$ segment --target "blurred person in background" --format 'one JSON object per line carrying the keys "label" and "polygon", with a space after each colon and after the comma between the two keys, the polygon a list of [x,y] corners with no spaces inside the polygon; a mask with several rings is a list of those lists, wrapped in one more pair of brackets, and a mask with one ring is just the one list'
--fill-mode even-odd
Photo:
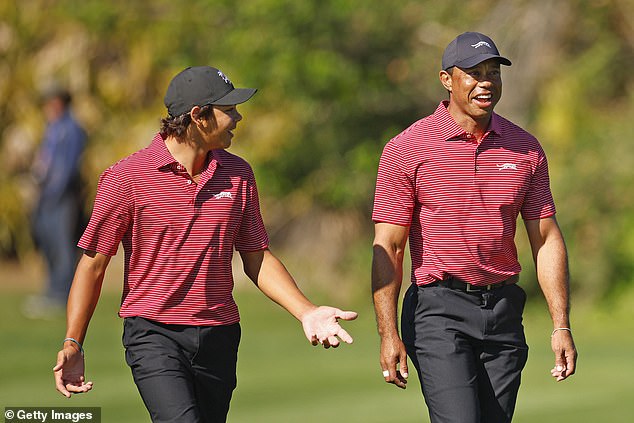
{"label": "blurred person in background", "polygon": [[69,91],[56,84],[46,88],[42,95],[43,110],[47,123],[44,136],[32,167],[32,176],[36,186],[37,198],[32,215],[32,232],[36,246],[42,253],[45,259],[47,275],[45,292],[39,295],[29,297],[23,307],[24,314],[31,318],[46,318],[61,314],[65,307],[79,251],[76,247],[83,215],[83,204],[81,190],[80,164],[86,141],[86,134],[71,112],[71,95]]}
{"label": "blurred person in background", "polygon": [[[502,94],[501,65],[511,65],[510,61],[500,55],[493,41],[482,33],[466,32],[452,41],[443,54],[440,81],[449,94],[449,101],[441,102],[434,113],[416,122],[386,144],[379,164],[373,215],[375,229],[372,286],[380,342],[380,363],[385,381],[405,389],[408,375],[407,356],[411,359],[417,371],[432,423],[506,423],[511,421],[520,384],[520,376],[529,355],[521,319],[527,295],[517,283],[520,270],[514,239],[518,214],[522,215],[536,265],[538,281],[546,299],[553,323],[551,342],[555,358],[551,375],[559,382],[575,373],[577,354],[570,327],[568,265],[566,247],[555,217],[555,207],[550,188],[546,156],[536,138],[493,111]],[[402,282],[404,249],[409,238],[412,263],[412,282],[404,297],[400,337],[397,328],[397,303]]]}
{"label": "blurred person in background", "polygon": [[238,309],[233,297],[232,257],[234,248],[240,253],[245,273],[265,295],[284,308],[301,322],[306,338],[314,345],[338,347],[340,340],[351,344],[352,338],[338,323],[338,319],[353,320],[358,314],[326,306],[316,306],[304,296],[285,267],[269,250],[269,240],[261,216],[255,179],[250,164],[225,150],[231,146],[235,128],[242,118],[235,105],[249,101],[256,89],[234,87],[225,74],[213,67],[188,67],[171,80],[164,99],[168,114],[150,145],[113,165],[101,175],[91,219],[78,244],[84,253],[77,267],[67,307],[67,332],[54,369],[57,390],[67,397],[92,390],[92,382],[85,381],[83,345],[89,322],[97,303],[106,267],[122,242],[125,254],[124,287],[119,315],[124,318],[123,340],[126,358],[141,396],[154,422],[225,422],[236,383],[237,352],[241,334]]}

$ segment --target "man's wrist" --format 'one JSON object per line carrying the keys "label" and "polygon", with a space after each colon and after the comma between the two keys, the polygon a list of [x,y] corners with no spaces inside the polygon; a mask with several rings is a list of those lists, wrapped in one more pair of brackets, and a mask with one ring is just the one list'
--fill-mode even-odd
{"label": "man's wrist", "polygon": [[558,331],[569,332],[572,336],[572,332],[571,328],[567,327],[557,327],[552,331],[551,336],[552,338]]}
{"label": "man's wrist", "polygon": [[83,357],[84,353],[84,350],[82,345],[79,341],[74,338],[70,337],[68,337],[63,340],[63,346],[70,345],[79,352],[80,352]]}
{"label": "man's wrist", "polygon": [[562,310],[560,311],[551,313],[551,317],[553,325],[553,328],[559,328],[563,327],[570,328],[571,324],[570,323],[569,310]]}
{"label": "man's wrist", "polygon": [[314,304],[310,302],[307,302],[309,303],[303,305],[301,310],[297,311],[295,315],[296,318],[301,322],[303,322],[306,316],[313,312],[319,308],[319,306]]}
{"label": "man's wrist", "polygon": [[378,331],[379,335],[382,340],[388,340],[396,338],[400,338],[398,329],[395,327],[393,328],[379,328]]}

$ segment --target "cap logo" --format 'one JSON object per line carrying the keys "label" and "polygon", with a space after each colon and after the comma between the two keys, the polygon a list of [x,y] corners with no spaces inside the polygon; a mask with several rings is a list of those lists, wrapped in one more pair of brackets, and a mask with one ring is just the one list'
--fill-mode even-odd
{"label": "cap logo", "polygon": [[230,84],[231,84],[231,82],[228,77],[219,70],[218,71],[218,75],[223,79],[225,83]]}
{"label": "cap logo", "polygon": [[481,41],[477,43],[472,45],[471,46],[477,49],[478,48],[482,46],[487,46],[485,47],[491,48],[491,46],[488,42],[484,41]]}

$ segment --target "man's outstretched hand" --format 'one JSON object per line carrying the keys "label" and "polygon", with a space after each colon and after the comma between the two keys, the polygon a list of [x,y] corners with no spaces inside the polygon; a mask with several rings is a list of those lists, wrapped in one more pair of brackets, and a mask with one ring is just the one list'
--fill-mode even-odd
{"label": "man's outstretched hand", "polygon": [[326,348],[332,347],[335,348],[339,346],[340,340],[351,345],[353,339],[346,330],[341,327],[338,322],[339,319],[348,320],[353,320],[357,318],[358,314],[352,311],[343,311],[334,307],[324,306],[320,306],[309,312],[304,315],[301,320],[304,332],[308,340],[315,346],[321,344]]}

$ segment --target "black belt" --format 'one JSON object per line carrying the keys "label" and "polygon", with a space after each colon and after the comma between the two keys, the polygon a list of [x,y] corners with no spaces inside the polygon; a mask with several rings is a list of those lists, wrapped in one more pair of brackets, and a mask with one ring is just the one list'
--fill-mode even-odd
{"label": "black belt", "polygon": [[423,286],[423,287],[430,286],[440,286],[465,292],[472,293],[482,293],[500,288],[506,285],[510,285],[515,283],[519,280],[519,275],[514,275],[509,278],[501,282],[487,285],[478,286],[470,284],[454,277],[452,277],[429,284]]}

